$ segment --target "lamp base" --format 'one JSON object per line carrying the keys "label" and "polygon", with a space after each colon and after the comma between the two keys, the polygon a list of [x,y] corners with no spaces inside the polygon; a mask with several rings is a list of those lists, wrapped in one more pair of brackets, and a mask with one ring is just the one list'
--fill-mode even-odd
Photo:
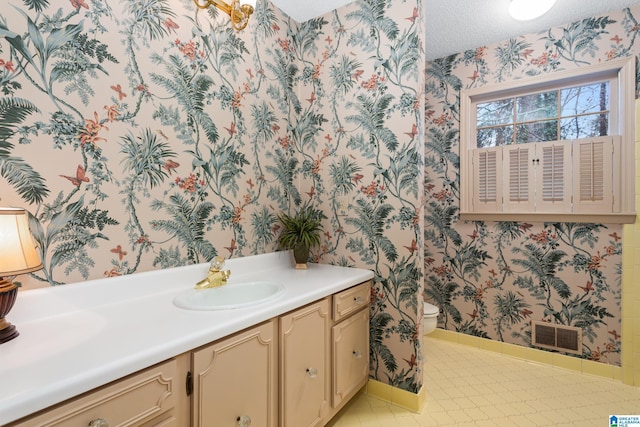
{"label": "lamp base", "polygon": [[0,344],[11,340],[18,336],[19,334],[15,326],[5,320],[5,317],[9,312],[13,306],[16,300],[18,291],[18,287],[14,284],[6,279],[0,278]]}
{"label": "lamp base", "polygon": [[3,318],[0,321],[0,328],[2,324],[6,324],[5,328],[0,329],[0,344],[11,340],[17,337],[19,333],[14,325],[8,322]]}

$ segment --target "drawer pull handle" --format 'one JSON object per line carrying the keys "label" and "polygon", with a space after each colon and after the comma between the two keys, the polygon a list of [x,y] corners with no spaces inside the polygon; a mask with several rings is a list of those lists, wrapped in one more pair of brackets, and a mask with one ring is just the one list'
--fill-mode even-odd
{"label": "drawer pull handle", "polygon": [[238,417],[237,418],[238,427],[250,427],[251,425],[251,418],[247,415],[243,415]]}
{"label": "drawer pull handle", "polygon": [[317,376],[317,369],[315,368],[307,368],[306,372],[310,378],[316,378]]}
{"label": "drawer pull handle", "polygon": [[361,352],[356,350],[357,351],[353,351],[353,354],[356,359],[358,359],[362,358],[362,354]]}
{"label": "drawer pull handle", "polygon": [[360,305],[364,303],[364,298],[360,296],[356,296],[358,297],[354,297],[354,300],[355,304]]}
{"label": "drawer pull handle", "polygon": [[107,421],[101,418],[99,418],[89,422],[88,427],[109,427],[109,425]]}

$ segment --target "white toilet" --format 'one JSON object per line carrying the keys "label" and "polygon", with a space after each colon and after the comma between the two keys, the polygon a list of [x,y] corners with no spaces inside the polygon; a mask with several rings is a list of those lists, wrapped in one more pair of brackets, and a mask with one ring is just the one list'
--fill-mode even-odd
{"label": "white toilet", "polygon": [[437,327],[439,311],[438,307],[424,301],[423,307],[424,305],[423,314],[423,322],[424,334],[428,334],[434,331]]}

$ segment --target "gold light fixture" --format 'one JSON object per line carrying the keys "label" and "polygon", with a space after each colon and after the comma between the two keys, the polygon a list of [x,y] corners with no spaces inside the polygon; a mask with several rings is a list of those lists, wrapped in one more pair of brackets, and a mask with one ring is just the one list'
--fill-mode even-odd
{"label": "gold light fixture", "polygon": [[252,14],[256,5],[256,0],[244,0],[243,4],[240,4],[240,0],[232,0],[231,5],[222,0],[193,0],[196,6],[201,9],[206,9],[211,6],[215,6],[230,16],[232,25],[235,30],[241,30],[245,28],[248,22],[249,18]]}
{"label": "gold light fixture", "polygon": [[28,218],[25,210],[16,208],[0,208],[0,344],[11,340],[19,335],[15,326],[5,320],[5,316],[9,313],[17,298],[18,287],[5,277],[32,272],[42,268],[42,264],[29,229]]}

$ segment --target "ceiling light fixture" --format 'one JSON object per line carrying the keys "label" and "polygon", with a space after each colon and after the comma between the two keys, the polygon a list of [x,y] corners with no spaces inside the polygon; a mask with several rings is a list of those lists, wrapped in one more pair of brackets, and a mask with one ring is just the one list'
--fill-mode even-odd
{"label": "ceiling light fixture", "polygon": [[251,15],[254,11],[256,4],[256,0],[243,0],[243,4],[241,5],[239,0],[232,0],[231,5],[222,0],[193,0],[196,6],[201,9],[206,9],[211,6],[215,6],[230,16],[232,25],[235,30],[241,30],[245,28]]}
{"label": "ceiling light fixture", "polygon": [[556,0],[511,0],[508,11],[509,13],[514,19],[522,21],[531,20],[541,16],[550,10],[555,4]]}

